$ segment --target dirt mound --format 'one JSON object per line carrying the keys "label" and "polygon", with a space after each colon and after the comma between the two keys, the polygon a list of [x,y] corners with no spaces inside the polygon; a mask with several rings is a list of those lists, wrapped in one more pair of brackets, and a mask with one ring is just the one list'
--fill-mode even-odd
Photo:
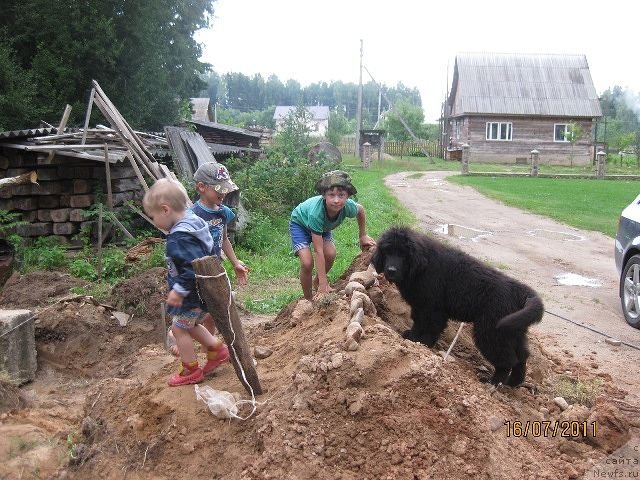
{"label": "dirt mound", "polygon": [[[458,324],[452,323],[435,350],[402,339],[390,324],[406,325],[407,308],[401,306],[392,288],[383,283],[379,286],[390,323],[368,315],[364,322],[365,337],[356,351],[343,351],[345,329],[350,317],[348,301],[336,294],[331,302],[317,302],[312,313],[301,321],[286,321],[286,315],[264,327],[251,329],[250,343],[270,348],[274,354],[258,362],[258,374],[266,391],[255,415],[246,422],[218,420],[196,399],[192,387],[172,389],[165,387],[166,367],[144,379],[105,379],[86,397],[85,414],[93,428],[82,438],[83,463],[72,471],[78,479],[91,475],[110,477],[129,471],[141,478],[167,478],[206,475],[213,478],[247,479],[292,478],[532,478],[577,478],[626,441],[637,426],[620,407],[624,395],[604,380],[591,406],[575,403],[563,411],[555,402],[554,379],[571,371],[586,383],[590,378],[577,364],[548,357],[536,339],[532,338],[531,377],[525,388],[493,387],[482,382],[491,368],[474,347],[469,326],[465,329],[449,360],[444,363],[442,352],[454,337]],[[204,382],[215,389],[235,391],[247,397],[229,365]],[[561,432],[552,428],[556,421],[568,421],[574,430]],[[598,430],[595,438],[592,430],[594,421]],[[284,310],[290,315],[294,304]],[[222,457],[224,462],[210,461]]]}
{"label": "dirt mound", "polygon": [[58,272],[41,271],[22,275],[15,273],[8,279],[0,293],[0,304],[3,308],[32,309],[46,305],[62,297],[70,295],[70,288],[86,285],[86,281]]}
{"label": "dirt mound", "polygon": [[[625,392],[615,389],[606,375],[599,376],[570,358],[555,358],[546,352],[541,342],[532,335],[528,382],[521,388],[494,387],[482,382],[492,371],[473,344],[471,326],[467,325],[446,362],[442,359],[459,326],[452,321],[434,350],[403,339],[397,333],[410,326],[409,309],[393,286],[382,280],[367,291],[379,314],[364,316],[364,335],[356,351],[344,351],[345,329],[351,318],[349,301],[339,292],[314,303],[312,312],[301,318],[294,302],[274,320],[252,318],[241,312],[250,345],[268,348],[273,354],[257,361],[257,371],[264,390],[255,414],[247,421],[217,419],[196,398],[193,387],[167,388],[166,379],[179,363],[152,341],[157,340],[153,322],[138,314],[127,326],[121,326],[102,306],[80,299],[56,304],[37,323],[39,358],[44,360],[28,396],[29,406],[0,419],[0,437],[7,432],[25,439],[53,438],[47,459],[57,453],[59,473],[68,478],[120,478],[159,479],[200,477],[234,479],[326,478],[447,479],[578,478],[638,432],[638,408],[625,402]],[[113,290],[112,302],[125,310],[142,304],[150,320],[159,298],[154,282],[164,282],[164,269],[155,269]],[[248,397],[232,367],[226,364],[202,384]],[[572,404],[564,410],[554,401],[568,378],[574,387],[596,386],[591,394],[571,397],[566,389],[562,395]],[[351,271],[365,270],[369,260],[364,253],[355,260]],[[17,456],[26,465],[38,465],[27,451]],[[553,429],[557,421],[568,421],[569,428]],[[16,447],[0,442],[0,453]],[[21,473],[18,463],[5,474]],[[30,433],[16,428],[38,428]],[[247,405],[239,413],[249,414]]]}
{"label": "dirt mound", "polygon": [[125,312],[134,314],[139,317],[152,321],[157,318],[160,314],[161,303],[166,299],[167,294],[166,269],[162,267],[156,267],[143,272],[136,276],[123,281],[115,285],[112,290],[110,301],[115,307]]}

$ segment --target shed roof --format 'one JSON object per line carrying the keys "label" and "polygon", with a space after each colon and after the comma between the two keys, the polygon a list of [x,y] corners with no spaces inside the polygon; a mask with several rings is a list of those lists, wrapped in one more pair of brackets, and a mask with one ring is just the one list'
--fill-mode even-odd
{"label": "shed roof", "polygon": [[[313,120],[325,120],[329,118],[329,106],[308,106],[304,108],[311,113]],[[296,108],[295,106],[277,106],[274,113],[273,119],[278,120],[282,119],[287,116],[290,112]]]}
{"label": "shed roof", "polygon": [[448,101],[452,117],[471,114],[530,115],[580,117],[594,118],[602,116],[599,100],[591,77],[586,55],[519,54],[483,53],[481,54],[461,54],[456,57],[451,93]]}

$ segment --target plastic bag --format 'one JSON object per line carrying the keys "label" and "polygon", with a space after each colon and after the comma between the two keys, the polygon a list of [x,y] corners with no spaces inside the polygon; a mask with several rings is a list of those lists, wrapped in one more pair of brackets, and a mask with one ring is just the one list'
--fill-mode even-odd
{"label": "plastic bag", "polygon": [[218,418],[238,418],[238,412],[237,399],[231,392],[216,390],[206,385],[201,387],[197,384],[193,387],[195,388],[196,398],[206,403],[210,411]]}

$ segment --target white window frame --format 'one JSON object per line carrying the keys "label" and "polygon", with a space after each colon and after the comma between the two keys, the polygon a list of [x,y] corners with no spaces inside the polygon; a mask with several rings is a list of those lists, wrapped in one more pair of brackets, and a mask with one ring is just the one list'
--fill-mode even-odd
{"label": "white window frame", "polygon": [[[555,123],[554,126],[553,132],[553,136],[554,142],[563,143],[569,143],[569,141],[567,138],[570,132],[570,124],[568,123]],[[560,140],[556,138],[556,131],[557,127],[563,125],[564,125],[564,139]]]}
{"label": "white window frame", "polygon": [[[486,122],[485,135],[485,139],[488,141],[512,141],[513,133],[513,129],[512,122]],[[497,135],[497,138],[492,138],[490,134],[494,132],[493,125],[497,125],[497,129],[495,131]],[[503,128],[505,131],[505,137],[507,138],[502,138]]]}

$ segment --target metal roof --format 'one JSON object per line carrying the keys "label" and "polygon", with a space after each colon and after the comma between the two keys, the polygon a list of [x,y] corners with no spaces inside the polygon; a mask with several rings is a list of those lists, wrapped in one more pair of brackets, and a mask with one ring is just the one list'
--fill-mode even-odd
{"label": "metal roof", "polygon": [[54,127],[49,128],[40,128],[17,130],[0,132],[0,139],[15,139],[32,137],[39,136],[50,135],[56,133],[58,129]]}
{"label": "metal roof", "polygon": [[191,123],[205,127],[229,132],[236,133],[253,137],[260,138],[261,134],[256,132],[241,128],[214,122],[194,120],[191,120],[186,123]]}
{"label": "metal roof", "polygon": [[602,116],[599,100],[591,76],[585,55],[554,55],[546,54],[536,55],[484,53],[482,54],[461,54],[456,57],[452,87],[449,103],[452,117],[469,114],[531,115],[581,117],[593,118]]}
{"label": "metal roof", "polygon": [[[312,116],[313,120],[325,120],[329,118],[329,106],[308,106],[304,107]],[[287,116],[290,112],[296,108],[295,106],[277,106],[274,113],[273,120],[279,120]]]}

